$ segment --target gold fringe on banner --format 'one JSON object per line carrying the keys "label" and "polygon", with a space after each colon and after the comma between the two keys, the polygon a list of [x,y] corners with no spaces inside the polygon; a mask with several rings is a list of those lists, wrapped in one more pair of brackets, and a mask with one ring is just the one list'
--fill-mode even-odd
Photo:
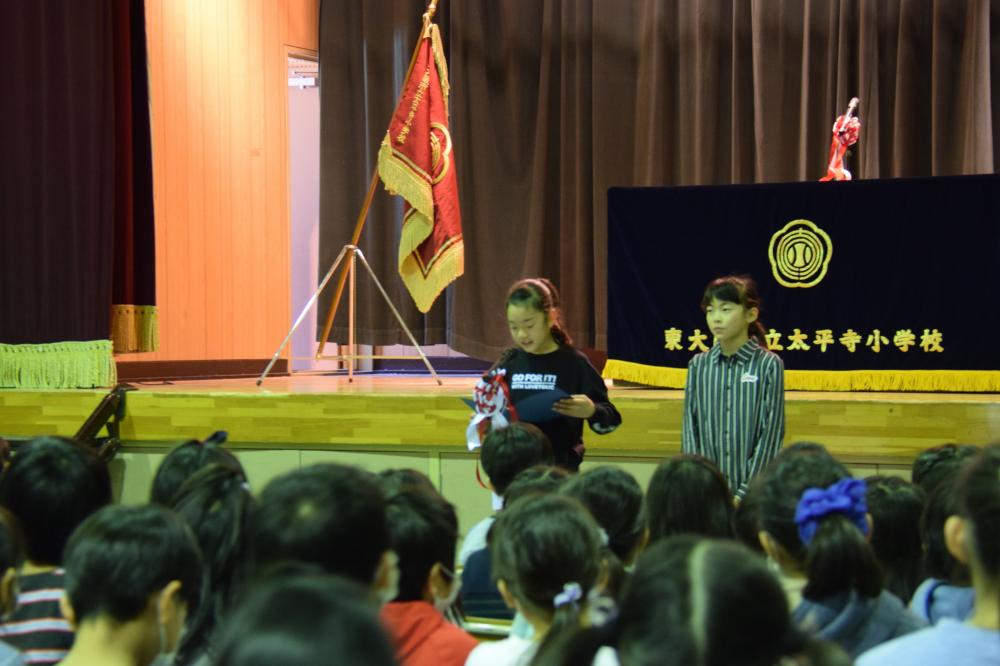
{"label": "gold fringe on banner", "polygon": [[112,305],[112,318],[111,335],[115,353],[138,352],[149,352],[156,351],[158,347],[158,318],[156,306],[122,305]]}
{"label": "gold fringe on banner", "polygon": [[27,344],[13,345],[0,343],[0,388],[51,389],[113,387],[117,382],[116,365],[113,358],[112,342],[108,340],[75,341],[41,344]]}
{"label": "gold fringe on banner", "polygon": [[[830,371],[785,370],[785,390],[813,391],[954,392],[965,393],[1000,392],[1000,370],[864,370]],[[664,388],[684,389],[687,369],[646,365],[631,362],[609,359],[602,374],[606,378],[632,382]]]}

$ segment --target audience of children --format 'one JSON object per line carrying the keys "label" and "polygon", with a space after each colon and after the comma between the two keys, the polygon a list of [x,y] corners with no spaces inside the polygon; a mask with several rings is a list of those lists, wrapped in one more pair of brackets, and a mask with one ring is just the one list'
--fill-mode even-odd
{"label": "audience of children", "polygon": [[569,479],[560,489],[560,493],[579,500],[598,523],[605,541],[604,558],[605,573],[600,592],[611,600],[617,600],[620,595],[627,572],[632,566],[649,538],[642,490],[636,479],[623,469],[612,466],[602,466],[588,470]]}
{"label": "audience of children", "polygon": [[883,589],[883,571],[868,541],[871,532],[871,518],[867,510],[865,485],[862,480],[852,478],[847,469],[824,450],[811,447],[785,449],[771,464],[760,479],[758,502],[761,543],[768,555],[779,567],[795,622],[806,632],[836,642],[854,657],[871,647],[926,626],[926,622],[909,611],[899,599]]}
{"label": "audience of children", "polygon": [[[0,616],[7,616],[15,609],[17,594],[15,581],[18,569],[23,561],[23,545],[21,541],[19,528],[12,514],[0,506]],[[0,666],[23,666],[25,662],[20,652],[13,647],[4,642],[0,641]]]}
{"label": "audience of children", "polygon": [[157,658],[172,654],[178,647],[187,616],[197,611],[201,596],[203,569],[199,548],[190,529],[176,514],[161,506],[152,504],[144,506],[107,506],[89,517],[74,533],[65,550],[65,596],[60,599],[64,614],[75,628],[75,640],[63,663],[68,666],[89,666],[94,664],[147,666]]}
{"label": "audience of children", "polygon": [[973,614],[964,622],[944,617],[932,627],[886,643],[862,655],[858,661],[859,666],[876,666],[905,664],[915,666],[944,664],[983,665],[1000,663],[1000,532],[997,528],[1000,523],[1000,446],[995,445],[984,450],[964,466],[956,485],[958,513],[946,519],[944,534],[948,550],[960,561],[968,566],[976,593]]}
{"label": "audience of children", "polygon": [[210,653],[211,638],[217,626],[233,607],[249,576],[251,563],[249,537],[256,507],[256,503],[249,490],[242,467],[235,463],[213,463],[199,469],[184,482],[173,496],[170,506],[192,529],[204,558],[205,573],[203,601],[196,612],[189,615],[185,633],[174,662],[178,666],[197,663],[202,656]]}
{"label": "audience of children", "polygon": [[866,487],[866,501],[872,522],[871,545],[883,569],[884,575],[883,587],[905,603],[909,602],[915,590],[924,578],[920,523],[926,500],[923,489],[899,477],[885,476],[873,476],[865,479]]}
{"label": "audience of children", "polygon": [[[520,472],[537,465],[554,465],[554,460],[551,445],[547,437],[537,426],[522,422],[512,422],[509,426],[490,430],[483,439],[483,443],[480,449],[480,461],[487,479],[486,484],[495,497],[503,498],[508,486]],[[459,555],[459,561],[464,566],[471,554],[487,547],[486,536],[496,517],[491,515],[478,522],[468,532],[463,542]]]}
{"label": "audience of children", "polygon": [[316,565],[328,573],[342,575],[370,588],[375,596],[386,602],[396,597],[399,576],[396,556],[391,549],[384,494],[375,475],[357,468],[329,463],[300,468],[273,479],[262,491],[251,537],[256,567],[260,569],[290,561]]}
{"label": "audience of children", "polygon": [[728,538],[733,536],[733,520],[734,504],[732,491],[718,467],[709,459],[697,454],[683,454],[664,461],[658,466],[650,482],[646,499],[649,518],[650,541],[678,534],[693,534],[707,537]]}
{"label": "audience of children", "polygon": [[71,440],[59,437],[40,437],[20,446],[0,485],[0,504],[8,509],[17,520],[24,538],[26,559],[17,577],[18,600],[15,610],[0,625],[0,638],[22,652],[27,664],[55,664],[64,659],[73,641],[72,629],[62,614],[60,603],[64,590],[63,551],[74,530],[91,514],[112,501],[110,477],[106,465],[90,450]]}
{"label": "audience of children", "polygon": [[927,577],[916,589],[910,601],[910,609],[933,625],[945,617],[964,622],[972,613],[975,595],[968,566],[954,557],[947,545],[944,534],[945,525],[949,517],[960,514],[957,495],[958,474],[954,473],[948,478],[944,479],[936,485],[928,500],[922,516],[920,526],[923,549],[923,568]]}
{"label": "audience of children", "polygon": [[393,666],[397,664],[389,638],[378,617],[378,609],[372,602],[369,588],[351,580],[318,572],[308,573],[297,571],[273,576],[251,590],[227,623],[219,640],[214,666],[315,666],[319,664]]}
{"label": "audience of children", "polygon": [[573,666],[581,664],[618,663],[628,666],[775,666],[780,663],[841,666],[851,663],[841,650],[808,638],[793,625],[784,591],[763,560],[732,541],[700,538],[691,534],[658,539],[641,555],[626,587],[619,614],[606,622],[563,634],[559,640],[547,642],[533,663],[537,666]]}
{"label": "audience of children", "polygon": [[[457,519],[455,508],[417,470],[388,470],[377,476],[347,465],[317,464],[274,478],[255,501],[238,460],[217,443],[187,442],[163,459],[152,504],[139,507],[112,506],[107,467],[90,450],[64,438],[40,437],[18,448],[0,486],[0,666],[26,663],[227,665],[345,663],[422,665],[697,664],[842,666],[857,658],[860,665],[1000,663],[1000,445],[984,449],[947,445],[924,452],[913,465],[913,484],[887,476],[858,481],[818,443],[789,444],[755,481],[735,510],[731,490],[713,463],[696,455],[677,455],[658,466],[645,495],[633,476],[614,466],[595,466],[577,474],[531,462],[551,460],[551,451],[530,425],[495,432],[483,464],[506,503],[461,572],[456,571]],[[485,576],[517,615],[508,639],[479,643],[442,612],[454,602],[464,579],[476,584]],[[733,537],[748,541],[753,530],[772,567]],[[916,589],[907,611],[906,598],[922,575],[929,577]]]}
{"label": "audience of children", "polygon": [[382,607],[381,617],[393,639],[398,660],[404,666],[461,666],[477,643],[475,639],[456,626],[447,622],[444,614],[456,600],[461,583],[455,572],[455,554],[458,530],[458,521],[454,507],[434,491],[412,486],[402,488],[388,499],[387,510],[391,546],[399,559],[399,592],[395,599]]}
{"label": "audience of children", "polygon": [[466,662],[468,666],[500,666],[527,663],[542,644],[558,637],[560,633],[578,628],[584,620],[590,597],[601,581],[603,541],[600,528],[587,510],[577,500],[554,493],[530,493],[511,502],[496,520],[490,542],[493,577],[506,603],[523,616],[533,628],[533,637],[529,639],[513,636],[491,643],[482,643],[473,650]]}
{"label": "audience of children", "polygon": [[[465,615],[487,618],[514,619],[512,634],[527,638],[532,633],[531,626],[521,617],[516,615],[513,609],[506,604],[492,576],[492,557],[490,548],[486,547],[471,554],[466,561],[461,574],[462,582],[461,598]],[[564,468],[541,465],[537,465],[519,473],[506,489],[504,496],[505,506],[526,494],[555,492],[567,480],[569,473]],[[492,528],[487,535],[487,543],[492,537]]]}

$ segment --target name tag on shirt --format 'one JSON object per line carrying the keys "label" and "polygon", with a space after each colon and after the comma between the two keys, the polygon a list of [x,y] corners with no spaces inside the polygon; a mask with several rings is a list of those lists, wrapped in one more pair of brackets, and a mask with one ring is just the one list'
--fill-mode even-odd
{"label": "name tag on shirt", "polygon": [[756,383],[758,380],[758,376],[747,372],[742,375],[741,379],[741,383]]}

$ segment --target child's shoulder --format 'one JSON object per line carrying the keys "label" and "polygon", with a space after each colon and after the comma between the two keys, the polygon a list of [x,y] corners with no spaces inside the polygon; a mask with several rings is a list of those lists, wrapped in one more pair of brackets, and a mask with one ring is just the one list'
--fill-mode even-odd
{"label": "child's shoulder", "polygon": [[706,351],[700,352],[694,355],[688,360],[688,368],[696,368],[701,366],[708,362],[712,355],[714,347]]}
{"label": "child's shoulder", "polygon": [[783,368],[783,360],[778,354],[771,350],[765,345],[754,341],[756,347],[755,352],[764,364],[781,368]]}

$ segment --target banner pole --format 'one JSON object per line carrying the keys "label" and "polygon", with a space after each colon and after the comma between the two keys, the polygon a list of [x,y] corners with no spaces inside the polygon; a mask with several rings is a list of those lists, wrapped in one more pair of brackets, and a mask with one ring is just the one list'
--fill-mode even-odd
{"label": "banner pole", "polygon": [[[316,351],[315,358],[319,359],[323,353],[342,297],[348,273],[347,266],[344,266],[339,274],[330,308],[329,308],[320,340]],[[421,31],[413,51],[404,79],[404,86],[397,96],[397,102],[392,109],[397,107],[405,92],[406,83],[408,83],[417,59],[422,41],[427,35],[428,28],[437,8],[438,0],[431,0],[426,11],[422,16],[423,24]],[[373,171],[368,189],[349,244],[357,247],[376,191],[377,184],[379,180],[377,158],[376,165]]]}

